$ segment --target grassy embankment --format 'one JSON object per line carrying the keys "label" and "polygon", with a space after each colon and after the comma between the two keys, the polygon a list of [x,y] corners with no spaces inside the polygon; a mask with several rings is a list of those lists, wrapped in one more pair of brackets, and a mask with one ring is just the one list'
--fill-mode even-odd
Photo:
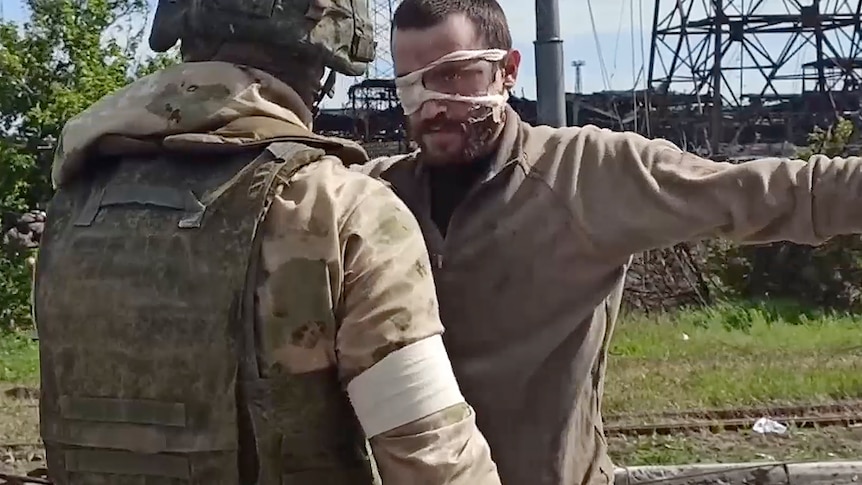
{"label": "grassy embankment", "polygon": [[[837,400],[862,398],[862,317],[807,312],[783,305],[722,305],[711,309],[684,311],[658,316],[627,315],[620,320],[612,344],[604,405],[606,416],[626,413],[760,405],[828,403]],[[811,430],[792,429],[784,436],[762,436],[748,431],[635,437],[609,436],[609,444],[616,463],[628,465],[740,460],[853,458],[862,455],[862,428],[827,428]],[[35,401],[8,396],[6,391],[20,387],[35,387],[38,380],[37,346],[26,337],[8,336],[0,338],[0,429],[0,443],[38,442]],[[0,459],[5,451],[0,445]]]}
{"label": "grassy embankment", "polygon": [[[789,305],[721,305],[715,308],[650,317],[630,315],[622,319],[613,339],[604,402],[605,415],[639,412],[793,404],[822,404],[836,401],[862,398],[862,317],[809,312]],[[792,460],[829,460],[862,456],[862,428],[790,429],[786,435],[760,435],[750,431],[633,437],[609,436],[609,446],[616,463],[629,465],[727,461]]]}

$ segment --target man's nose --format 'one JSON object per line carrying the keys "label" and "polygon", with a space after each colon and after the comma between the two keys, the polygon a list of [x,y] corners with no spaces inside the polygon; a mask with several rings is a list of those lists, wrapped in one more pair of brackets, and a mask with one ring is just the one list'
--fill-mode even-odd
{"label": "man's nose", "polygon": [[447,109],[444,103],[439,102],[435,100],[427,100],[420,108],[419,114],[422,120],[429,120],[434,118],[440,114],[446,113]]}

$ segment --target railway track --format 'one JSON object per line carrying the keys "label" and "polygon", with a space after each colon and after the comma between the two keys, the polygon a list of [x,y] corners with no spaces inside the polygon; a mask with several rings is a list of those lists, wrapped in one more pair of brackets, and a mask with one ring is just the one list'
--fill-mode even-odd
{"label": "railway track", "polygon": [[[697,431],[706,431],[717,432],[750,429],[759,418],[764,417],[789,425],[800,427],[835,426],[847,426],[862,425],[862,400],[836,402],[823,405],[807,405],[752,407],[723,409],[701,409],[676,412],[630,413],[605,416],[605,433],[610,434],[634,435],[669,434]],[[39,468],[24,476],[0,473],[0,485],[51,485],[43,468]],[[0,449],[10,449],[26,447],[40,447],[39,443],[9,443],[0,445]]]}
{"label": "railway track", "polygon": [[820,405],[805,405],[754,407],[723,409],[705,409],[676,412],[644,413],[631,413],[605,416],[605,431],[609,434],[637,435],[656,434],[671,434],[692,431],[731,431],[751,428],[758,419],[764,417],[789,425],[802,428],[824,426],[852,426],[862,424],[862,400],[852,400]]}

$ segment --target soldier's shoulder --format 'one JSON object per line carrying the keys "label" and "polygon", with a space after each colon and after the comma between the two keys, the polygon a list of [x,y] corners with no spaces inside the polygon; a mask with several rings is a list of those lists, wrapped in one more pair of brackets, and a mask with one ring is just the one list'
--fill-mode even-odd
{"label": "soldier's shoulder", "polygon": [[305,167],[296,174],[294,183],[303,186],[303,190],[316,192],[324,194],[345,211],[350,211],[367,199],[388,200],[397,198],[385,182],[362,172],[353,169],[354,165],[347,166],[336,156],[329,155]]}
{"label": "soldier's shoulder", "polygon": [[391,189],[386,181],[352,170],[353,166],[346,167],[335,157],[327,156],[306,168],[301,175],[308,190],[326,194],[332,201],[333,206],[337,208],[338,216],[346,225],[342,228],[349,232],[360,232],[366,235],[377,230],[383,220],[397,220],[400,227],[410,228],[418,233],[418,226],[408,208]]}
{"label": "soldier's shoulder", "polygon": [[394,167],[405,167],[414,165],[418,154],[418,150],[409,153],[396,155],[376,157],[371,159],[363,164],[350,165],[350,169],[367,175],[374,178],[380,178],[386,172],[390,170]]}

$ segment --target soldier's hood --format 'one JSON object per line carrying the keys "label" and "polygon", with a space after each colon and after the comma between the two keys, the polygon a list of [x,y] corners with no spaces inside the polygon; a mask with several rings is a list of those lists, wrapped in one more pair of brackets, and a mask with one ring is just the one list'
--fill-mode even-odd
{"label": "soldier's hood", "polygon": [[82,167],[95,153],[116,155],[161,150],[230,150],[254,144],[264,144],[280,137],[299,136],[315,136],[290,106],[299,99],[289,86],[270,75],[257,69],[221,62],[196,62],[178,64],[142,78],[100,100],[67,122],[62,131],[54,156],[52,167],[52,182],[55,189]]}

